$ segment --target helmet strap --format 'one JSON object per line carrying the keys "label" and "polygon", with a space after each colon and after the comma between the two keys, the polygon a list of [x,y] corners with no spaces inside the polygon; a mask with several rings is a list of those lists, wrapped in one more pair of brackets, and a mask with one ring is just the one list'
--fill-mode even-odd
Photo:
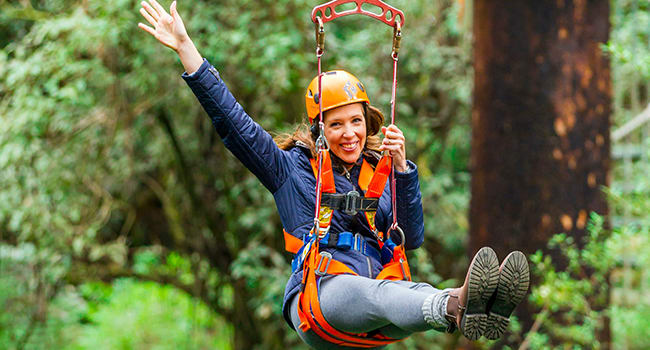
{"label": "helmet strap", "polygon": [[315,118],[312,122],[310,129],[312,139],[315,141],[319,136],[320,135],[319,124],[316,120]]}

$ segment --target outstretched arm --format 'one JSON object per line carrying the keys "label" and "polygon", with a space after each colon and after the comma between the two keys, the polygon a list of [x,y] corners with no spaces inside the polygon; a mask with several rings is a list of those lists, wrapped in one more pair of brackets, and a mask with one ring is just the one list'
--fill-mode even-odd
{"label": "outstretched arm", "polygon": [[140,12],[142,15],[153,27],[139,22],[138,27],[149,33],[164,45],[176,51],[187,73],[191,74],[198,70],[203,62],[202,57],[195,46],[187,33],[182,20],[176,9],[176,1],[173,1],[170,7],[171,16],[156,0],[149,0],[149,3],[142,0]]}
{"label": "outstretched arm", "polygon": [[203,59],[187,33],[182,20],[176,9],[176,1],[172,2],[169,15],[165,10],[156,0],[141,1],[140,13],[153,27],[140,23],[139,27],[156,38],[161,43],[177,52],[186,72],[183,77],[188,84],[211,119],[215,128],[219,133],[225,145],[246,167],[254,173],[271,192],[275,192],[288,176],[288,156],[278,148],[269,134],[249,117],[230,92],[218,74],[215,68],[210,65],[208,61]]}

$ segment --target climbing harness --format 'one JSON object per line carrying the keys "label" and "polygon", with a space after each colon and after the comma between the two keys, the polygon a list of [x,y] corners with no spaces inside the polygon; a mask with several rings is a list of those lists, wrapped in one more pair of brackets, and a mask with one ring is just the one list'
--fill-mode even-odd
{"label": "climbing harness", "polygon": [[[369,246],[361,235],[348,232],[333,233],[329,231],[333,210],[364,212],[371,228],[376,231],[374,221],[376,206],[385,186],[392,166],[389,157],[383,157],[374,169],[364,158],[358,181],[359,187],[366,193],[364,198],[354,191],[336,195],[330,157],[328,151],[324,156],[322,183],[323,194],[317,226],[301,240],[284,231],[285,248],[296,255],[292,263],[292,270],[303,269],[303,278],[299,295],[298,312],[301,322],[300,328],[305,332],[311,329],[323,339],[342,346],[361,347],[373,347],[389,344],[400,340],[386,337],[380,334],[356,334],[339,331],[330,326],[322,314],[318,298],[318,288],[321,278],[328,274],[346,274],[359,275],[344,264],[334,259],[328,251],[319,252],[319,246],[334,247],[344,250],[355,250],[380,261],[384,268],[375,279],[384,280],[411,280],[410,270],[406,258],[404,245],[405,239],[403,232],[398,228],[401,244],[397,245],[387,236],[377,233],[380,252]],[[310,159],[314,176],[318,176],[318,160]],[[330,208],[326,203],[336,203]]]}
{"label": "climbing harness", "polygon": [[[412,280],[405,252],[405,236],[397,221],[397,213],[395,187],[395,172],[391,157],[385,153],[374,168],[364,158],[358,182],[364,196],[356,191],[340,194],[336,193],[329,147],[324,133],[321,59],[324,53],[324,24],[339,17],[354,14],[361,14],[380,20],[393,28],[393,45],[391,55],[393,62],[393,76],[391,100],[391,125],[395,120],[395,105],[397,82],[397,66],[401,37],[401,30],[405,18],[403,12],[379,0],[334,0],[313,8],[311,17],[316,27],[316,53],[318,72],[318,87],[316,96],[307,96],[318,100],[318,122],[310,114],[310,121],[318,126],[316,142],[317,157],[310,160],[316,183],[316,200],[313,227],[301,240],[284,230],[285,248],[296,255],[292,263],[293,270],[302,269],[303,273],[299,294],[298,313],[301,323],[299,327],[304,332],[311,330],[326,341],[343,346],[366,348],[386,345],[401,340],[387,337],[378,332],[356,334],[337,330],[328,323],[323,316],[318,298],[318,287],[324,275],[346,274],[357,275],[353,270],[333,258],[331,253],[319,250],[321,246],[356,250],[365,255],[374,257],[382,262],[383,268],[376,278],[382,280]],[[349,232],[329,233],[333,210],[339,210],[351,216],[362,211],[370,227],[376,236],[380,251],[367,245],[362,235]],[[375,217],[381,195],[389,178],[393,219],[387,233],[378,232],[375,223]],[[339,5],[353,3],[357,6],[351,10],[336,12]],[[363,4],[373,5],[381,9],[381,14],[362,9]],[[396,245],[391,239],[392,232],[400,236],[400,244]]]}

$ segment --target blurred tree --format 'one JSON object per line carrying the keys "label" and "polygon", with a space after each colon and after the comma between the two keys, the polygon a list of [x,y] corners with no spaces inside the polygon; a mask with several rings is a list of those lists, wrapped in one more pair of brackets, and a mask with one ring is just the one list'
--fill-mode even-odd
{"label": "blurred tree", "polygon": [[[472,125],[473,129],[471,166],[472,176],[470,215],[470,252],[484,245],[493,246],[501,258],[514,249],[530,253],[544,248],[554,233],[565,232],[581,244],[587,233],[586,226],[589,213],[608,214],[607,201],[600,188],[608,184],[610,141],[611,88],[609,64],[599,45],[608,42],[609,28],[609,1],[559,1],[517,2],[505,7],[495,1],[475,1],[474,32],[475,78]],[[518,314],[530,327],[533,309],[522,308]],[[599,339],[606,349],[609,339],[609,327],[604,323]]]}

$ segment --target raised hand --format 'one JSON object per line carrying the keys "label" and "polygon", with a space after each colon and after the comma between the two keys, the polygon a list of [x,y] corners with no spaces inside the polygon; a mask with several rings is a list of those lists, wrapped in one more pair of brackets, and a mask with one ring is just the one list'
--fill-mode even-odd
{"label": "raised hand", "polygon": [[393,124],[392,124],[387,127],[382,127],[381,131],[385,136],[379,150],[382,151],[388,151],[390,156],[392,157],[395,168],[398,172],[405,172],[407,169],[405,145],[405,138],[401,130]]}
{"label": "raised hand", "polygon": [[142,23],[138,23],[138,27],[149,33],[165,46],[169,47],[178,52],[182,43],[190,40],[182,20],[176,9],[176,1],[172,2],[170,9],[171,15],[167,13],[165,9],[155,0],[149,0],[149,3],[142,0],[140,12],[145,19],[153,26],[153,28]]}
{"label": "raised hand", "polygon": [[138,23],[138,27],[152,35],[160,42],[176,51],[187,73],[190,74],[198,70],[204,60],[187,34],[184,24],[176,9],[176,1],[173,1],[170,7],[170,14],[155,0],[149,0],[149,3],[142,1],[140,12],[145,19],[153,26],[153,28],[142,23]]}

